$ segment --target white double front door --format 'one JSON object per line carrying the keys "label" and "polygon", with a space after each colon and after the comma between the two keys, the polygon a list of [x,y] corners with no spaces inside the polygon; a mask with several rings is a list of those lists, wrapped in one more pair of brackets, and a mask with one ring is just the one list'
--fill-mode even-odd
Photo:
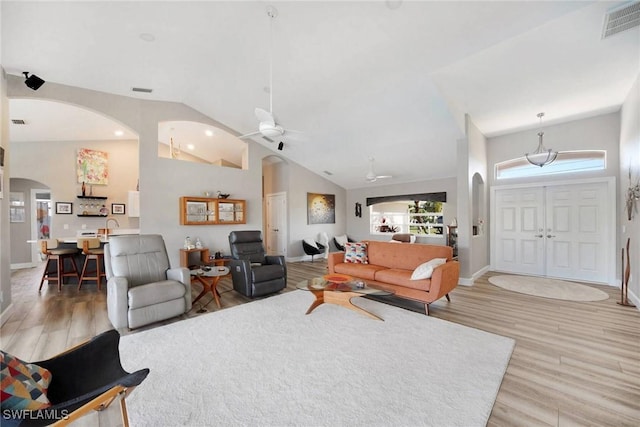
{"label": "white double front door", "polygon": [[606,283],[610,280],[612,265],[611,252],[615,243],[615,221],[613,228],[611,219],[615,217],[615,205],[611,206],[611,182],[601,181],[585,183],[502,189],[498,187],[494,191],[492,263],[494,270],[515,273]]}

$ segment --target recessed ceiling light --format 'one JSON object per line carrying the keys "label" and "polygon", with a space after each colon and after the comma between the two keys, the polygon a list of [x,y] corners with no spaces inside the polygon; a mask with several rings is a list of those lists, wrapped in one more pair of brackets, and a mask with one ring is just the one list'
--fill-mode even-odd
{"label": "recessed ceiling light", "polygon": [[118,136],[119,137],[124,135],[124,132],[121,130],[117,130],[114,132],[115,136]]}
{"label": "recessed ceiling light", "polygon": [[147,33],[141,33],[139,36],[141,39],[147,42],[151,42],[155,41],[155,37],[153,34]]}
{"label": "recessed ceiling light", "polygon": [[187,149],[192,150],[196,149],[194,148],[196,147],[192,144],[188,144],[187,147]]}
{"label": "recessed ceiling light", "polygon": [[205,130],[205,135],[210,137],[214,135],[214,132],[211,130]]}

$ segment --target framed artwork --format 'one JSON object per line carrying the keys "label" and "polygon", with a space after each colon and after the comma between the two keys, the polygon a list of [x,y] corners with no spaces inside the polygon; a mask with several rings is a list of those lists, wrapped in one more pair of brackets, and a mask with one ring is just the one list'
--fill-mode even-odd
{"label": "framed artwork", "polygon": [[3,169],[4,168],[0,167],[0,200],[3,199]]}
{"label": "framed artwork", "polygon": [[56,214],[72,214],[73,208],[73,203],[69,202],[56,202]]}
{"label": "framed artwork", "polygon": [[115,215],[124,215],[125,213],[125,204],[116,203],[112,203],[111,208],[111,213]]}
{"label": "framed artwork", "polygon": [[77,182],[93,185],[108,185],[108,153],[100,151],[82,148],[78,150],[77,161]]}
{"label": "framed artwork", "polygon": [[335,195],[331,194],[327,194],[307,193],[307,204],[308,224],[331,224],[335,223]]}

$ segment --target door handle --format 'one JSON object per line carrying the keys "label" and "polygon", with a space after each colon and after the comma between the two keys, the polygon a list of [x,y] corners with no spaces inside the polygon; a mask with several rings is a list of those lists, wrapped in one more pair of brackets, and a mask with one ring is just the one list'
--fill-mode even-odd
{"label": "door handle", "polygon": [[534,235],[534,237],[541,238],[545,236],[542,234],[538,234],[540,235]]}
{"label": "door handle", "polygon": [[545,237],[550,238],[557,237],[555,235],[551,235],[549,234]]}

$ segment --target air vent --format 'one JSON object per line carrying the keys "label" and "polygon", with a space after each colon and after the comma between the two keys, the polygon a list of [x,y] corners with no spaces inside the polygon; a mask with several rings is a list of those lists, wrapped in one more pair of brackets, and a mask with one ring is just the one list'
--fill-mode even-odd
{"label": "air vent", "polygon": [[273,143],[274,143],[274,140],[268,137],[264,136],[261,137],[268,142]]}
{"label": "air vent", "polygon": [[12,124],[19,125],[26,125],[26,122],[24,120],[20,119],[13,119],[11,120]]}
{"label": "air vent", "polygon": [[153,90],[148,88],[131,87],[133,88],[131,90],[135,92],[148,93],[152,93]]}
{"label": "air vent", "polygon": [[637,1],[629,5],[626,5],[621,8],[611,10],[605,17],[602,39],[604,39],[618,33],[631,29],[640,25],[640,2]]}

